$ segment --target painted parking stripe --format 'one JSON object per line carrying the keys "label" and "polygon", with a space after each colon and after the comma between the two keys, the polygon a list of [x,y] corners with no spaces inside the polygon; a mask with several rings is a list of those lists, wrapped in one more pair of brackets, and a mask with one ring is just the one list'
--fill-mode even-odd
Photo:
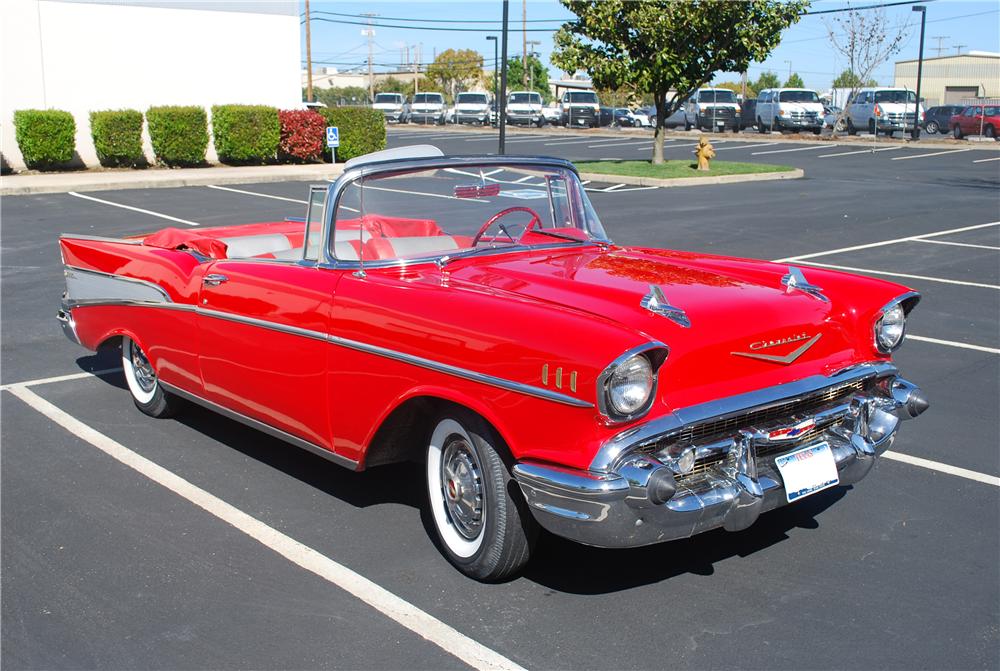
{"label": "painted parking stripe", "polygon": [[232,192],[235,193],[279,200],[304,204],[308,204],[308,201],[304,200],[272,195],[232,188],[214,185],[206,185],[207,188]]}
{"label": "painted parking stripe", "polygon": [[877,270],[855,267],[821,263],[809,261],[799,261],[798,263],[819,267],[862,273],[898,277],[941,283],[998,290],[1000,290],[1000,286],[996,285],[924,276],[897,272],[893,272]]}
{"label": "painted parking stripe", "polygon": [[61,382],[70,381],[92,377],[99,377],[104,375],[121,371],[121,367],[117,367],[87,372],[82,372],[44,378],[38,378],[20,382],[0,385],[0,390],[7,390],[16,387],[22,387],[35,386]]}
{"label": "painted parking stripe", "polygon": [[801,147],[790,149],[772,150],[760,152],[753,152],[752,155],[761,155],[793,152],[813,150],[832,147],[836,147],[838,145],[831,145],[828,147],[825,145],[813,145],[805,147]]}
{"label": "painted parking stripe", "polygon": [[570,144],[574,144],[591,142],[591,143],[597,140],[594,138],[576,138],[572,139],[561,139],[557,141],[543,143],[547,146]]}
{"label": "painted parking stripe", "polygon": [[887,450],[882,456],[889,459],[928,469],[972,480],[993,486],[1000,487],[1000,477],[986,474],[906,454]]}
{"label": "painted parking stripe", "polygon": [[820,155],[816,158],[824,158],[864,154],[870,154],[880,152],[902,149],[902,145],[897,146],[893,146],[875,149],[867,149],[829,154]]}
{"label": "painted parking stripe", "polygon": [[964,247],[973,248],[993,250],[1000,250],[1000,246],[980,245],[981,244],[964,243],[949,241],[920,239],[914,241],[916,242]]}
{"label": "painted parking stripe", "polygon": [[980,159],[972,161],[974,163],[979,163],[995,161],[1000,161],[1000,157],[996,157],[992,158]]}
{"label": "painted parking stripe", "polygon": [[29,406],[75,436],[85,441],[121,463],[176,494],[247,535],[291,562],[313,573],[352,595],[402,626],[436,645],[449,654],[476,669],[523,669],[518,664],[481,644],[349,568],[288,536],[135,452],[77,419],[25,387],[14,387],[7,390]]}
{"label": "painted parking stripe", "polygon": [[923,342],[982,352],[994,354],[1000,354],[1000,349],[996,348],[960,342],[938,339],[924,336],[920,336],[907,333],[905,337],[908,340]]}
{"label": "painted parking stripe", "polygon": [[973,150],[970,148],[962,148],[964,149],[959,149],[936,152],[930,153],[896,157],[892,158],[893,161],[931,157],[949,154],[960,153]]}
{"label": "painted parking stripe", "polygon": [[635,138],[627,140],[622,140],[620,137],[614,140],[601,142],[590,145],[587,145],[587,148],[596,148],[632,145],[638,143],[647,143],[651,141],[647,138]]}
{"label": "painted parking stripe", "polygon": [[895,244],[928,238],[980,229],[995,226],[1000,226],[1000,221],[938,231],[930,233],[887,240],[818,252],[794,256],[774,260],[775,263],[794,262],[817,257]]}
{"label": "painted parking stripe", "polygon": [[133,211],[172,221],[191,226],[199,226],[199,223],[136,207],[113,202],[78,193],[70,190],[67,195],[103,204]]}
{"label": "painted parking stripe", "polygon": [[752,149],[761,147],[772,146],[778,144],[778,142],[768,142],[764,143],[753,144],[737,146],[732,146],[718,149],[717,151],[729,150],[738,149]]}

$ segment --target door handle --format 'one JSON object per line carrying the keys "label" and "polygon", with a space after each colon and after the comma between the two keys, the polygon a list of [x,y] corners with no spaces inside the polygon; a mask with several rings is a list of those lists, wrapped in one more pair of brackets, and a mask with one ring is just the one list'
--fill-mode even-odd
{"label": "door handle", "polygon": [[204,276],[203,280],[203,284],[207,286],[217,286],[229,280],[228,276],[221,274],[213,273]]}

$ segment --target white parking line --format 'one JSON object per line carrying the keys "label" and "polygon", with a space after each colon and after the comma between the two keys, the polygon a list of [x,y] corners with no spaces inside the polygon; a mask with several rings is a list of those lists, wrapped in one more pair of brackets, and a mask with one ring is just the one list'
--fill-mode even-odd
{"label": "white parking line", "polygon": [[206,185],[207,188],[232,192],[240,194],[248,195],[303,204],[308,204],[308,201],[304,200],[278,196],[249,191],[227,187],[212,185]]}
{"label": "white parking line", "polygon": [[109,201],[78,193],[73,191],[69,191],[68,195],[107,205],[129,210],[157,217],[191,226],[199,226],[199,223],[166,215],[161,213]]}
{"label": "white parking line", "polygon": [[910,334],[906,334],[906,339],[958,348],[984,352],[994,354],[1000,354],[1000,349],[996,348],[970,344],[966,343],[938,339],[929,337]]}
{"label": "white parking line", "polygon": [[973,150],[970,148],[962,148],[964,149],[959,149],[944,151],[906,156],[895,157],[891,159],[893,161],[914,159],[938,156],[948,154],[960,153]]}
{"label": "white parking line", "polygon": [[832,269],[871,274],[906,278],[941,283],[1000,290],[1000,286],[982,283],[969,282],[956,280],[909,274],[897,272],[892,272],[855,267],[821,263],[809,261],[797,261],[807,265]]}
{"label": "white parking line", "polygon": [[364,602],[387,617],[439,647],[444,651],[476,669],[523,669],[518,664],[483,645],[354,571],[268,525],[135,452],[77,419],[22,385],[8,390],[25,403],[70,433],[92,445],[118,461],[242,532],[291,562],[315,574]]}
{"label": "white parking line", "polygon": [[945,245],[994,250],[1000,250],[1000,246],[995,246],[975,244],[936,240],[923,239],[915,240],[916,242]]}
{"label": "white parking line", "polygon": [[8,390],[17,387],[27,387],[87,378],[92,377],[98,377],[109,373],[121,371],[121,367],[117,367],[88,372],[82,372],[44,378],[40,378],[19,382],[0,385],[0,390]]}
{"label": "white parking line", "polygon": [[995,157],[994,158],[990,158],[975,160],[971,162],[973,163],[979,163],[995,161],[1000,161],[1000,157]]}
{"label": "white parking line", "polygon": [[737,146],[732,146],[719,149],[717,151],[729,150],[734,149],[752,149],[761,147],[772,146],[778,144],[778,142],[768,142],[764,143],[752,144],[747,145]]}
{"label": "white parking line", "polygon": [[776,263],[793,262],[811,258],[889,245],[962,232],[994,226],[1000,226],[1000,221],[963,227],[924,234],[869,243],[825,251],[793,256],[775,260]]}
{"label": "white parking line", "polygon": [[816,158],[823,158],[845,156],[861,154],[871,154],[879,152],[903,149],[902,145],[898,146],[893,146],[875,149],[868,149],[828,154],[820,155]]}
{"label": "white parking line", "polygon": [[882,456],[889,459],[928,469],[972,480],[993,486],[1000,487],[1000,477],[986,474],[910,455],[892,451],[887,451]]}
{"label": "white parking line", "polygon": [[595,138],[586,138],[582,139],[578,138],[569,140],[563,139],[551,142],[544,143],[545,146],[561,145],[566,144],[575,144],[580,143],[595,142]]}
{"label": "white parking line", "polygon": [[587,148],[599,148],[621,146],[628,146],[638,144],[648,144],[649,140],[641,139],[633,139],[635,140],[623,141],[618,141],[610,143],[607,142],[598,144],[588,145]]}
{"label": "white parking line", "polygon": [[761,152],[753,152],[752,155],[760,155],[782,153],[794,152],[812,150],[835,147],[838,145],[813,145],[811,146],[794,148],[790,149],[772,150]]}

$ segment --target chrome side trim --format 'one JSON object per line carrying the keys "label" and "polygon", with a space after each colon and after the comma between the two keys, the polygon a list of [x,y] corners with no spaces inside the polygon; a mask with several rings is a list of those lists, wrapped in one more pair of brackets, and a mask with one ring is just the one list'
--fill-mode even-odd
{"label": "chrome side trim", "polygon": [[323,341],[328,340],[328,334],[318,331],[306,329],[241,315],[213,310],[208,308],[196,307],[195,312],[200,315],[245,324],[276,331]]}
{"label": "chrome side trim", "polygon": [[898,370],[892,363],[881,362],[853,366],[828,376],[816,375],[799,380],[719,399],[680,409],[640,425],[625,430],[605,442],[596,454],[589,467],[591,471],[608,472],[619,458],[628,450],[642,447],[686,425],[743,413],[752,409],[760,409],[773,404],[786,403],[824,388],[855,380],[896,374]]}
{"label": "chrome side trim", "polygon": [[66,298],[71,301],[102,299],[138,300],[148,302],[169,303],[173,302],[168,293],[161,287],[151,282],[108,273],[64,265],[66,285]]}
{"label": "chrome side trim", "polygon": [[66,299],[63,304],[70,308],[82,307],[114,306],[145,307],[168,310],[181,311],[194,311],[196,308],[192,305],[180,303],[167,303],[156,301],[152,301],[106,298],[97,298],[93,299],[73,300]]}
{"label": "chrome side trim", "polygon": [[221,405],[163,381],[159,379],[159,384],[166,390],[174,394],[255,429],[313,453],[341,466],[354,470],[358,470],[359,462],[355,461],[265,423],[227,408]]}
{"label": "chrome side trim", "polygon": [[143,239],[124,239],[82,234],[68,234],[64,233],[59,236],[62,239],[83,240],[105,242],[130,245],[139,245],[143,244]]}

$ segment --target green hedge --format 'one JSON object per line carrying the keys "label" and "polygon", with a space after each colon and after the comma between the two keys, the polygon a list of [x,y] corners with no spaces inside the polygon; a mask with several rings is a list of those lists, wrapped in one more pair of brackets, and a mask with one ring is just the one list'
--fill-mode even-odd
{"label": "green hedge", "polygon": [[60,110],[29,110],[14,111],[15,138],[27,167],[42,170],[57,168],[73,159],[75,148],[75,139],[76,125],[71,113]]}
{"label": "green hedge", "polygon": [[212,107],[212,123],[215,148],[220,161],[235,163],[262,163],[274,160],[280,141],[281,133],[277,107],[258,105],[219,105]]}
{"label": "green hedge", "polygon": [[91,134],[100,164],[109,167],[133,167],[145,165],[146,161],[142,146],[142,138],[143,114],[136,110],[127,109],[89,112]]}
{"label": "green hedge", "polygon": [[[321,108],[317,110],[325,117],[328,126],[336,126],[339,130],[340,145],[337,149],[336,155],[337,161],[342,162],[361,155],[384,149],[386,145],[386,133],[384,117],[380,111],[364,108],[340,107],[338,108]],[[328,160],[330,156],[329,149],[324,149],[324,155]]]}
{"label": "green hedge", "polygon": [[204,164],[209,139],[206,113],[204,108],[196,106],[162,106],[149,108],[146,114],[152,146],[158,161],[169,166],[185,166]]}

